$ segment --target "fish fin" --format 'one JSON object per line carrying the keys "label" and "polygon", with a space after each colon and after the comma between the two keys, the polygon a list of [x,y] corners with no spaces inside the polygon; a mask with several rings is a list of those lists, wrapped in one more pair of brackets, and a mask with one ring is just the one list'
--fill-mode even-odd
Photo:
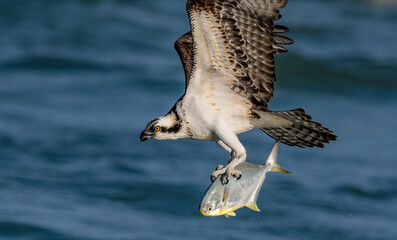
{"label": "fish fin", "polygon": [[247,207],[251,209],[252,210],[259,212],[260,210],[257,205],[257,199],[259,195],[260,189],[261,191],[262,184],[261,184],[259,185],[258,185],[256,190],[252,193],[254,194],[252,195],[250,200],[246,206]]}
{"label": "fish fin", "polygon": [[246,207],[254,211],[260,212],[260,209],[258,207],[256,202],[255,201],[251,201],[250,203],[246,205]]}
{"label": "fish fin", "polygon": [[288,171],[276,163],[274,163],[271,168],[270,171],[271,172],[287,173],[289,174],[294,173],[289,171]]}
{"label": "fish fin", "polygon": [[268,164],[272,165],[276,163],[277,163],[277,158],[280,147],[280,143],[281,139],[280,137],[275,143],[272,148],[266,160],[264,165]]}
{"label": "fish fin", "polygon": [[229,200],[229,188],[227,185],[224,190],[223,196],[222,198],[222,202],[225,203]]}
{"label": "fish fin", "polygon": [[280,146],[280,142],[282,138],[282,135],[275,143],[272,148],[270,153],[264,165],[269,164],[271,167],[269,171],[271,172],[288,173],[293,173],[291,172],[286,170],[277,163],[277,159]]}
{"label": "fish fin", "polygon": [[228,213],[227,212],[226,217],[232,216],[236,216],[236,215],[233,211]]}

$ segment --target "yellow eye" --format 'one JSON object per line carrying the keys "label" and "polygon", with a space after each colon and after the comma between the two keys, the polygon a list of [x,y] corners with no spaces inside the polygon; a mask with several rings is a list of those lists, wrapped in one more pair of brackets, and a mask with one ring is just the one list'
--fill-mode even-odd
{"label": "yellow eye", "polygon": [[159,126],[155,126],[154,130],[156,131],[160,131],[161,128]]}

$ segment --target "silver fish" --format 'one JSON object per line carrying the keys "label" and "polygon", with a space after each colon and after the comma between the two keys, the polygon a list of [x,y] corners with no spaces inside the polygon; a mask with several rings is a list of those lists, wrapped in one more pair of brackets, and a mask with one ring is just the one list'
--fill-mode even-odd
{"label": "silver fish", "polygon": [[199,208],[201,213],[206,216],[217,216],[224,215],[227,217],[236,215],[234,211],[243,207],[247,207],[255,211],[260,211],[256,202],[267,172],[291,173],[277,164],[277,157],[280,146],[280,138],[274,145],[264,165],[257,164],[248,162],[244,162],[236,166],[235,169],[241,171],[241,178],[239,179],[231,178],[227,184],[223,185],[221,182],[219,177],[209,186],[202,200]]}

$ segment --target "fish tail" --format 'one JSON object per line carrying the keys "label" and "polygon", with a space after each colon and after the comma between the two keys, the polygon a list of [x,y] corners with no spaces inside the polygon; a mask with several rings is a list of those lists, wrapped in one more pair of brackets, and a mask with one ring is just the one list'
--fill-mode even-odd
{"label": "fish tail", "polygon": [[276,142],[273,146],[269,155],[265,163],[266,164],[270,164],[271,167],[269,171],[273,172],[286,173],[293,173],[289,171],[288,171],[282,167],[277,163],[277,158],[280,146],[280,142],[282,141],[283,136],[280,136]]}
{"label": "fish tail", "polygon": [[271,167],[270,171],[273,172],[286,173],[290,174],[294,172],[291,172],[285,169],[276,163]]}

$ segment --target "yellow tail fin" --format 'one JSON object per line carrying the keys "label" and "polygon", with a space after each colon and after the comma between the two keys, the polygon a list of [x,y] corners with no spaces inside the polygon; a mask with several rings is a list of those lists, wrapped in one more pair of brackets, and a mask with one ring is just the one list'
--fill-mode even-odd
{"label": "yellow tail fin", "polygon": [[288,171],[276,163],[274,163],[270,170],[270,172],[274,172],[285,173],[291,174],[293,172]]}

